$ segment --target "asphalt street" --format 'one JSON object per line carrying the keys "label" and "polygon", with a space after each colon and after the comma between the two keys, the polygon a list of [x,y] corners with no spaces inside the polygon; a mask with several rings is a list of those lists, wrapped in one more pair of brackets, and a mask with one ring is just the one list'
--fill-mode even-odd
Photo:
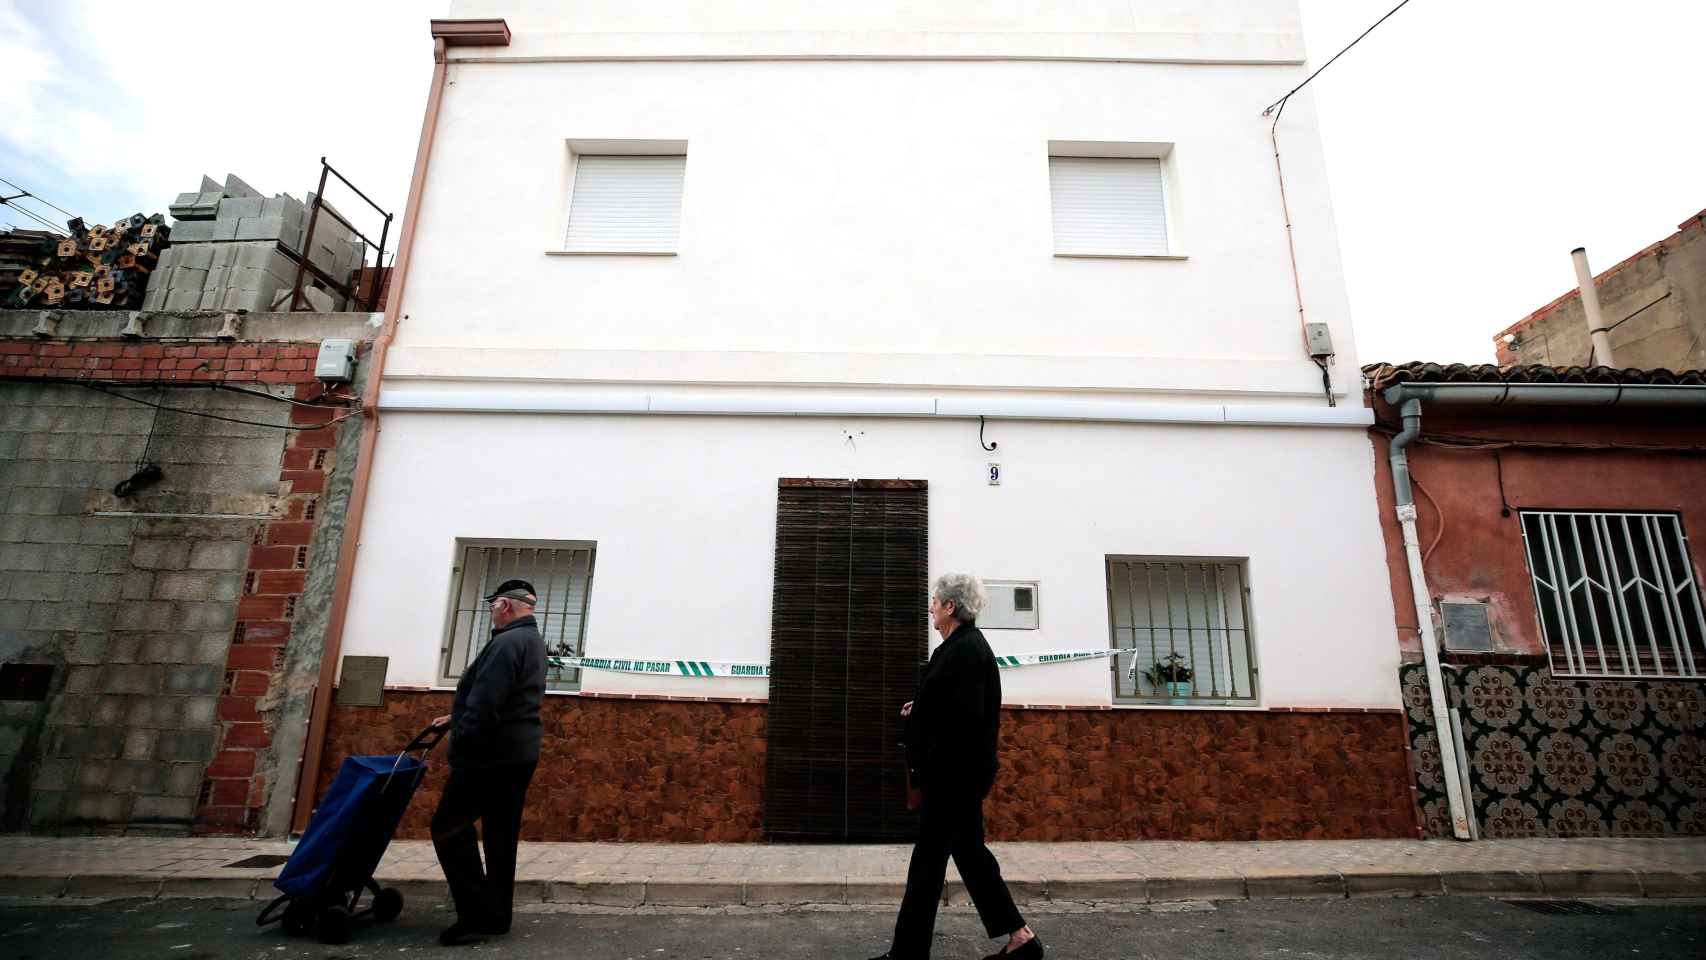
{"label": "asphalt street", "polygon": [[[253,921],[259,905],[248,901],[192,900],[135,900],[88,903],[16,900],[0,903],[0,955],[12,960],[261,958],[339,960],[407,955],[615,960],[751,960],[755,958],[866,959],[885,949],[893,917],[889,910],[591,914],[556,911],[522,913],[512,934],[469,947],[439,948],[435,932],[450,919],[445,909],[407,909],[395,923],[362,925],[353,941],[337,947],[285,936],[276,925],[258,930]],[[1706,957],[1706,907],[1698,901],[1663,904],[1602,902],[1562,908],[1595,912],[1541,912],[1506,902],[1466,898],[1262,901],[1064,913],[1031,911],[1029,918],[1055,958],[1083,960],[1275,957],[1315,960],[1366,958],[1673,958]],[[974,914],[957,909],[942,914],[934,958],[980,958],[1000,945],[984,939]]]}

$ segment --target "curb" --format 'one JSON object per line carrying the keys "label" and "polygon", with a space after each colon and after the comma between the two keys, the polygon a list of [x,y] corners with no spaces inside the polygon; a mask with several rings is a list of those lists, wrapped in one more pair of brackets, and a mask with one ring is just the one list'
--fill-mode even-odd
{"label": "curb", "polygon": [[[1282,899],[1327,899],[1436,896],[1585,898],[1598,897],[1659,899],[1706,897],[1706,871],[1605,869],[1564,871],[1255,873],[1237,876],[1016,878],[1008,883],[1017,903],[1075,902],[1148,903]],[[516,884],[517,901],[632,908],[644,906],[682,907],[898,904],[905,887],[900,881],[815,878],[798,880],[522,880]],[[269,880],[202,875],[161,877],[93,874],[86,875],[0,877],[0,896],[42,899],[216,898],[263,901],[275,895]],[[443,880],[401,879],[388,882],[412,901],[448,901],[448,889]],[[956,881],[945,887],[943,901],[947,906],[968,903],[964,885]]]}

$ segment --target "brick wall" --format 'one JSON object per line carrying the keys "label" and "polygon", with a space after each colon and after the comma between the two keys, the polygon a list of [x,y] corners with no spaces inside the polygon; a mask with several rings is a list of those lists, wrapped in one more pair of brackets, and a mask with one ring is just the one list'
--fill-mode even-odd
{"label": "brick wall", "polygon": [[[334,418],[347,410],[293,406],[279,398],[348,406],[341,393],[328,396],[309,369],[318,345],[307,336],[359,332],[366,315],[333,320],[248,318],[256,340],[219,341],[220,316],[146,316],[153,338],[121,340],[126,314],[65,315],[66,337],[24,337],[40,315],[0,312],[0,660],[51,666],[52,686],[46,702],[0,701],[0,772],[5,778],[4,828],[250,832],[274,787],[290,791],[297,756],[275,757],[271,740],[285,716],[279,689],[313,542],[340,523],[320,502],[337,460]],[[163,478],[125,498],[112,489],[146,461],[160,465]],[[217,382],[268,394],[263,397],[207,388]],[[260,340],[289,330],[302,340]]]}
{"label": "brick wall", "polygon": [[88,340],[77,342],[49,339],[0,341],[0,376],[41,378],[87,376],[104,380],[141,381],[167,380],[218,381],[315,385],[310,368],[318,350],[316,343],[134,343],[116,339],[110,341]]}
{"label": "brick wall", "polygon": [[[986,812],[990,837],[1003,840],[1262,839],[1414,837],[1417,832],[1401,713],[1393,712],[1068,710],[1006,710],[1002,725],[1002,770]],[[550,696],[544,706],[545,740],[523,827],[529,840],[618,840],[668,842],[761,842],[766,710],[764,704]],[[450,711],[450,693],[388,690],[384,708],[334,707],[319,791],[322,795],[345,755],[394,753],[434,717]],[[402,836],[424,837],[445,777],[442,746],[403,824]]]}

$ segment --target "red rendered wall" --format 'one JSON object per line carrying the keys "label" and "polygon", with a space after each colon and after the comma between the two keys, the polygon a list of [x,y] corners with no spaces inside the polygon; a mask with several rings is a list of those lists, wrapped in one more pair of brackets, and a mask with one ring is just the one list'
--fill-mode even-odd
{"label": "red rendered wall", "polygon": [[[1419,541],[1426,555],[1424,567],[1432,599],[1472,599],[1487,603],[1498,652],[1544,656],[1517,510],[1526,508],[1677,512],[1681,515],[1697,577],[1706,566],[1706,421],[1698,413],[1581,411],[1563,414],[1524,408],[1502,410],[1423,405],[1422,436],[1444,433],[1488,438],[1590,445],[1600,449],[1506,448],[1495,451],[1455,449],[1428,443],[1410,444],[1407,454],[1417,491]],[[1376,457],[1375,479],[1401,649],[1420,654],[1414,604],[1394,500],[1389,460],[1389,438],[1378,430],[1371,435]],[[1396,427],[1401,422],[1396,410],[1382,401],[1375,404],[1378,422]],[[1637,446],[1698,447],[1702,452],[1643,452]],[[1502,466],[1504,499],[1513,515],[1502,517],[1499,474]]]}

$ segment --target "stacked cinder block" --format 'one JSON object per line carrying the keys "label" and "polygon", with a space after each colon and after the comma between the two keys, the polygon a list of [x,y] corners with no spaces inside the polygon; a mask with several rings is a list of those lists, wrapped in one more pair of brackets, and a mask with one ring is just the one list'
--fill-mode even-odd
{"label": "stacked cinder block", "polygon": [[[188,311],[192,310],[249,311],[287,310],[298,266],[279,246],[286,247],[341,283],[349,283],[363,264],[365,248],[361,240],[335,217],[329,204],[324,204],[315,226],[311,250],[303,250],[314,195],[310,192],[308,205],[284,194],[267,198],[232,174],[223,185],[205,176],[198,192],[180,194],[169,210],[177,222],[171,235],[175,245],[161,258],[142,308],[148,310]],[[309,275],[305,277],[303,295],[309,309],[325,312],[346,309],[344,297]]]}

